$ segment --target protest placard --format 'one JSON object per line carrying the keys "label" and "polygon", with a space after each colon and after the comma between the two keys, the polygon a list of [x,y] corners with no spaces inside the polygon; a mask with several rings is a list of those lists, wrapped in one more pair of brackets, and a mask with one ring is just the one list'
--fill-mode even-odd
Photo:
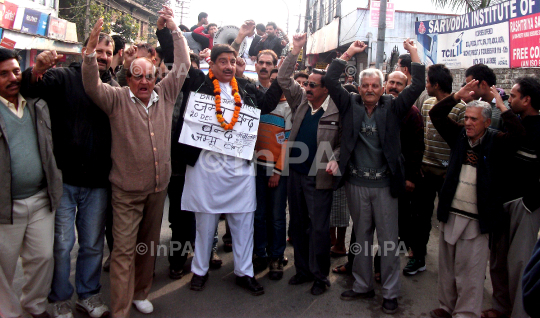
{"label": "protest placard", "polygon": [[[260,116],[260,110],[252,106],[242,104],[241,111],[237,122],[232,130],[226,130],[222,128],[216,117],[215,108],[215,97],[211,95],[191,92],[186,106],[186,110],[184,114],[184,122],[180,136],[179,142],[185,144],[200,148],[248,160],[252,159],[256,142]],[[232,117],[235,106],[234,100],[228,100],[222,99],[221,106],[223,112],[223,116],[228,122]]]}

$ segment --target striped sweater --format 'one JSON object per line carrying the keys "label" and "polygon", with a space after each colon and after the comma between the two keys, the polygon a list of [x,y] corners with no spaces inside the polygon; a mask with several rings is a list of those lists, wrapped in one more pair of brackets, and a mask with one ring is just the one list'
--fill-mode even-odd
{"label": "striped sweater", "polygon": [[269,114],[261,116],[258,131],[258,135],[255,148],[256,152],[255,157],[255,163],[272,168],[274,172],[281,175],[285,161],[286,145],[292,126],[291,120],[292,116],[291,109],[286,100],[282,100],[278,104],[274,111]]}
{"label": "striped sweater", "polygon": [[[422,109],[422,114],[424,121],[424,138],[425,148],[422,163],[428,165],[446,169],[448,165],[450,154],[450,149],[447,143],[440,135],[435,128],[429,116],[429,112],[438,101],[435,97],[431,97],[424,102]],[[466,105],[461,103],[457,103],[449,114],[449,118],[459,123],[463,123],[466,109]]]}

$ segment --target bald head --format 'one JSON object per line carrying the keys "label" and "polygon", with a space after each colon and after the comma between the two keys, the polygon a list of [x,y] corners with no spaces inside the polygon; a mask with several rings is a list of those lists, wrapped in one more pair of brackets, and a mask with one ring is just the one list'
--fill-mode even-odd
{"label": "bald head", "polygon": [[151,95],[153,91],[157,74],[157,69],[151,60],[145,57],[141,57],[134,60],[131,64],[130,69],[126,71],[127,82],[130,89],[132,93],[146,105],[150,100]]}
{"label": "bald head", "polygon": [[390,94],[394,96],[396,98],[401,92],[406,87],[408,79],[406,75],[403,72],[399,71],[394,71],[388,76],[388,80],[386,86],[386,94]]}

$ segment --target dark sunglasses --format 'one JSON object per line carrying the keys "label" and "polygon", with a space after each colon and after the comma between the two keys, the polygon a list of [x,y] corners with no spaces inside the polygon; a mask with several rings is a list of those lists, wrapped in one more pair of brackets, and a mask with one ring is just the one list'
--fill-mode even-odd
{"label": "dark sunglasses", "polygon": [[305,87],[309,86],[311,88],[315,88],[321,86],[321,84],[319,84],[312,82],[305,81],[301,84]]}

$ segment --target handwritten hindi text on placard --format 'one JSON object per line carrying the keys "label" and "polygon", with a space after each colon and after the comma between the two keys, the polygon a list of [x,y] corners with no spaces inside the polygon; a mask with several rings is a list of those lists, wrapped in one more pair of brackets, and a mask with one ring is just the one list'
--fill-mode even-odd
{"label": "handwritten hindi text on placard", "polygon": [[[252,159],[257,138],[257,134],[260,117],[260,110],[255,107],[247,105],[242,105],[238,120],[233,130],[226,130],[222,128],[216,117],[214,96],[199,93],[191,92],[188,100],[184,117],[184,123],[180,137],[179,142],[200,148],[248,160]],[[232,117],[235,105],[233,100],[228,100],[222,99],[221,106],[224,118],[229,122]]]}

